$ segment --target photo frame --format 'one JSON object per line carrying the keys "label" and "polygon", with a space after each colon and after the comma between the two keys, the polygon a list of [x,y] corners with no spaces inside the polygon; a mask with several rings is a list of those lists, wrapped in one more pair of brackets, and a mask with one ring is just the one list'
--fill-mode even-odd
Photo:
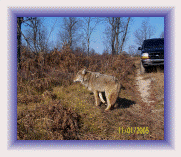
{"label": "photo frame", "polygon": [[[7,68],[8,70],[8,81],[7,85],[8,95],[8,107],[7,105],[8,113],[7,117],[8,138],[8,149],[19,149],[17,150],[26,149],[60,149],[67,150],[72,149],[93,150],[97,149],[105,150],[112,149],[110,150],[130,149],[134,150],[139,149],[151,149],[163,150],[174,149],[175,145],[174,143],[175,139],[174,131],[175,129],[175,124],[174,120],[175,114],[174,92],[175,94],[174,83],[174,56],[175,52],[174,45],[174,40],[175,36],[174,31],[174,23],[175,25],[174,17],[175,11],[174,7],[106,7],[40,7],[12,7],[14,6],[6,8],[8,9],[8,26],[7,24],[8,30],[7,35],[8,43],[7,47],[8,51],[8,56],[7,54],[8,62]],[[120,140],[106,140],[102,141],[96,140],[92,141],[70,140],[26,140],[17,140],[17,17],[72,17],[70,16],[82,17],[93,16],[102,17],[111,16],[144,17],[164,17],[164,52],[165,54],[164,59],[165,63],[164,68],[164,140]]]}

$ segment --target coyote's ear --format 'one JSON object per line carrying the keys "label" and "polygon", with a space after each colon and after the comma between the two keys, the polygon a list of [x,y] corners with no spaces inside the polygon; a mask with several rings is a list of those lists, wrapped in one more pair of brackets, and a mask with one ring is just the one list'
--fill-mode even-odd
{"label": "coyote's ear", "polygon": [[86,70],[85,68],[82,72],[83,76],[84,75],[86,74]]}

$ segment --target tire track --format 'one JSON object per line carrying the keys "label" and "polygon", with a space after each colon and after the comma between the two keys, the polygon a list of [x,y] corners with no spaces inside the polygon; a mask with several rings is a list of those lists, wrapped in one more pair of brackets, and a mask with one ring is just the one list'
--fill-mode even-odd
{"label": "tire track", "polygon": [[143,79],[144,78],[140,75],[140,71],[138,69],[137,73],[136,80],[138,88],[139,93],[140,91],[141,97],[143,101],[144,102],[148,104],[149,107],[151,102],[152,103],[155,101],[150,101],[149,99],[150,95],[149,91],[150,89],[151,79],[145,79],[147,80]]}

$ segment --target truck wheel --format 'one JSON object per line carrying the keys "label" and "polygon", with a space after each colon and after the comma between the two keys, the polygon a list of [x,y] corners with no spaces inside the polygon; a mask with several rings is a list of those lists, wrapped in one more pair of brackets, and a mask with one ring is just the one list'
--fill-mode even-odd
{"label": "truck wheel", "polygon": [[141,61],[140,62],[140,74],[144,74],[146,70],[145,69]]}

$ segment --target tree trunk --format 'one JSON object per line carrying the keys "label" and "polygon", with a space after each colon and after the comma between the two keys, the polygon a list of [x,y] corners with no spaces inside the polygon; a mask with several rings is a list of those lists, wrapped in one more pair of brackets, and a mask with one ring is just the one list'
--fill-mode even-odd
{"label": "tree trunk", "polygon": [[116,50],[116,54],[118,54],[119,42],[119,33],[120,21],[120,17],[117,17],[116,20],[116,45],[115,50],[116,48],[115,52]]}
{"label": "tree trunk", "polygon": [[88,53],[87,51],[89,57],[89,46],[90,42],[88,37],[88,44],[87,42],[88,46]]}
{"label": "tree trunk", "polygon": [[23,21],[23,17],[17,17],[17,63],[18,69],[21,69],[21,63],[20,65],[21,59],[21,51],[20,53],[21,49],[21,25]]}
{"label": "tree trunk", "polygon": [[115,27],[115,19],[116,18],[112,17],[112,24],[111,22],[112,30],[112,35],[111,39],[112,37],[111,43],[112,51],[112,55],[115,55],[115,44],[114,46],[115,42],[115,30],[116,32]]}
{"label": "tree trunk", "polygon": [[130,17],[128,17],[128,22],[127,23],[125,32],[122,39],[122,44],[121,45],[120,52],[122,52],[123,47],[126,37],[129,23],[130,19]]}
{"label": "tree trunk", "polygon": [[35,53],[37,53],[37,18],[35,17],[34,23],[33,26],[34,24],[33,31],[34,32],[33,41]]}

